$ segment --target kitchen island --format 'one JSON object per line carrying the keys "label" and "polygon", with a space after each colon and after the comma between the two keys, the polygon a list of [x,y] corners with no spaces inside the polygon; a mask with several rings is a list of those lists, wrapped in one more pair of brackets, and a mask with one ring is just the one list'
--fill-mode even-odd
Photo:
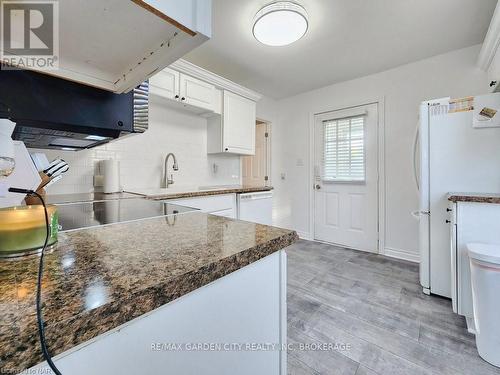
{"label": "kitchen island", "polygon": [[[286,254],[282,250],[297,240],[297,234],[292,231],[195,212],[184,214],[60,233],[56,249],[46,257],[43,284],[44,315],[48,347],[63,374],[187,374],[262,373],[277,374],[286,372],[286,353],[278,349],[286,340]],[[16,374],[28,369],[46,373],[39,345],[34,301],[38,261],[36,257],[23,260],[0,263],[0,373]],[[265,343],[278,345],[273,347],[251,346]],[[245,346],[221,346],[225,344],[241,344]]]}

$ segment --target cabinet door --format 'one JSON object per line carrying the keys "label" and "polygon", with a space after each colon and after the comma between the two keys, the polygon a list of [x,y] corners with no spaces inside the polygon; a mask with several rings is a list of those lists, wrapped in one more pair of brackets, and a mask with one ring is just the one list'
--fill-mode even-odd
{"label": "cabinet door", "polygon": [[210,111],[214,111],[215,87],[208,83],[184,74],[180,74],[180,98],[183,103],[197,107],[206,109]]}
{"label": "cabinet door", "polygon": [[495,55],[492,61],[488,70],[488,84],[491,92],[495,92],[495,91],[498,87],[500,84],[500,48]]}
{"label": "cabinet door", "polygon": [[472,243],[490,243],[495,244],[500,243],[500,234],[498,220],[500,216],[500,204],[495,204],[483,203],[459,202],[457,205],[457,275],[458,313],[469,318],[473,318],[473,304],[471,284],[470,262],[468,254],[467,244]]}
{"label": "cabinet door", "polygon": [[458,268],[457,227],[456,212],[457,214],[457,207],[456,203],[450,203],[448,209],[449,214],[450,218],[450,240],[451,262],[451,292],[452,306],[453,312],[458,313],[458,302],[459,298],[458,293]]}
{"label": "cabinet door", "polygon": [[180,73],[171,69],[166,68],[150,78],[150,93],[169,99],[178,100],[179,96],[179,83]]}
{"label": "cabinet door", "polygon": [[224,91],[223,112],[223,151],[248,155],[255,155],[255,138],[256,116],[256,103],[253,101],[228,91]]}

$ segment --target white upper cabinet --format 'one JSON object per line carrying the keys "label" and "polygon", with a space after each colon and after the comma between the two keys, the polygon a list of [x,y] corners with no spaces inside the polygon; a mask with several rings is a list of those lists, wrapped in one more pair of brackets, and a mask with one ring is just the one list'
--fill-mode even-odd
{"label": "white upper cabinet", "polygon": [[164,98],[175,100],[179,99],[180,81],[180,73],[169,68],[165,68],[160,72],[156,74],[150,78],[150,93],[157,95]]}
{"label": "white upper cabinet", "polygon": [[205,109],[214,112],[215,91],[215,87],[211,84],[190,76],[184,74],[180,74],[180,91],[179,93],[181,102],[185,104]]}
{"label": "white upper cabinet", "polygon": [[158,103],[193,112],[201,115],[207,118],[207,153],[228,153],[244,155],[255,155],[256,105],[261,96],[257,93],[181,59],[150,78],[150,93],[157,97]]}
{"label": "white upper cabinet", "polygon": [[43,72],[56,76],[118,93],[127,92],[158,71],[164,68],[207,40],[211,37],[211,0],[65,0],[59,2],[59,69]]}
{"label": "white upper cabinet", "polygon": [[176,71],[167,67],[150,78],[150,93],[169,100],[163,103],[172,105],[178,108],[183,107],[192,112],[200,114],[205,113],[213,113],[217,101],[215,86],[209,83]]}
{"label": "white upper cabinet", "polygon": [[223,98],[223,117],[222,126],[223,152],[229,152],[250,155],[255,154],[255,141],[256,119],[256,103],[253,101],[228,91],[224,89]]}
{"label": "white upper cabinet", "polygon": [[226,90],[223,90],[223,99],[222,114],[211,117],[208,120],[207,149],[209,153],[229,153],[245,155],[255,155],[255,149],[256,108],[256,102]]}
{"label": "white upper cabinet", "polygon": [[500,3],[498,3],[486,36],[481,49],[478,60],[478,64],[480,68],[488,73],[488,80],[487,84],[490,91],[500,91]]}
{"label": "white upper cabinet", "polygon": [[498,50],[493,58],[488,70],[488,77],[489,85],[492,90],[493,91],[497,91],[500,87],[500,49],[496,49]]}

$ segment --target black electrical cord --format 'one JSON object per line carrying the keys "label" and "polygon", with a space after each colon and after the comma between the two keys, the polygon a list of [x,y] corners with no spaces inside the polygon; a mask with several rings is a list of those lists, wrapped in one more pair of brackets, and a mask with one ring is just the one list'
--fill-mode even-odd
{"label": "black electrical cord", "polygon": [[37,325],[38,324],[39,337],[42,353],[49,366],[56,375],[62,375],[62,374],[52,361],[52,358],[49,352],[46,344],[44,322],[43,322],[41,297],[44,262],[44,255],[50,236],[50,227],[47,208],[43,197],[35,191],[15,188],[9,188],[8,191],[13,193],[17,193],[36,196],[42,204],[44,209],[46,229],[46,237],[40,254],[38,274],[37,282],[36,299]]}

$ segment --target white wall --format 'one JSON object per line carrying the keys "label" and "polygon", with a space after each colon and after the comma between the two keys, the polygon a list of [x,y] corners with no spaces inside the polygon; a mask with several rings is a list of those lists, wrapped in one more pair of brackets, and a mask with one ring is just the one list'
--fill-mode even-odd
{"label": "white wall", "polygon": [[[161,104],[154,96],[150,106],[150,127],[146,133],[132,136],[92,149],[78,152],[40,150],[47,154],[50,159],[60,156],[69,163],[70,169],[63,179],[47,189],[49,194],[57,194],[90,192],[94,190],[93,183],[94,170],[98,160],[113,158],[120,160],[121,167],[122,185],[126,188],[138,188],[159,187],[162,180],[164,158],[168,152],[172,152],[176,155],[179,166],[179,171],[174,173],[175,187],[182,186],[225,185],[240,183],[240,157],[228,155],[207,155],[207,123],[206,119],[189,113],[173,110]],[[218,166],[218,172],[214,174],[212,166],[215,162]]]}
{"label": "white wall", "polygon": [[[417,223],[409,213],[418,208],[418,198],[413,179],[411,150],[418,117],[418,106],[423,100],[447,96],[458,97],[485,93],[487,78],[485,74],[475,67],[480,46],[474,46],[396,68],[391,70],[312,91],[277,102],[278,120],[273,126],[272,181],[275,188],[275,225],[292,228],[304,236],[310,236],[312,232],[310,227],[309,190],[312,183],[309,178],[309,128],[310,116],[315,113],[371,102],[381,98],[385,98],[385,168],[386,200],[385,215],[386,219],[385,248],[409,259],[417,259],[418,252]],[[281,181],[280,174],[286,173],[286,179]]]}

